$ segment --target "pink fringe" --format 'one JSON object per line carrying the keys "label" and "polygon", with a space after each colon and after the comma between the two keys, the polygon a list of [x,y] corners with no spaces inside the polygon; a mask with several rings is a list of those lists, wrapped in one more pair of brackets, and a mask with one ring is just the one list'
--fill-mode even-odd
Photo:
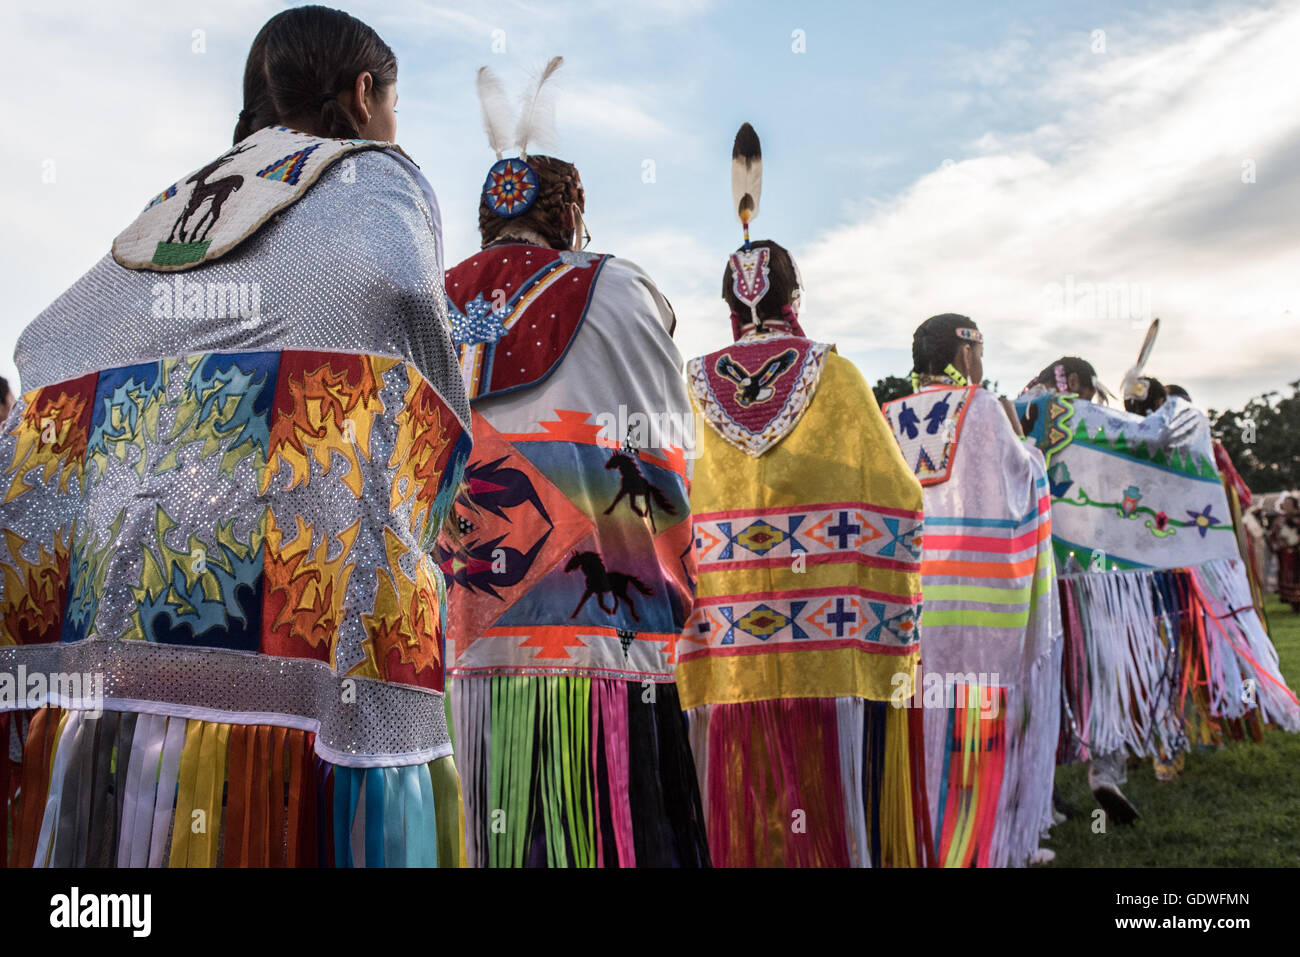
{"label": "pink fringe", "polygon": [[[598,701],[598,707],[593,709],[593,722],[599,713],[609,785],[610,798],[613,805],[610,809],[614,832],[618,866],[635,868],[635,849],[631,816],[628,763],[629,739],[626,683],[609,679],[592,678],[592,690]],[[598,844],[597,865],[603,867],[603,851],[598,828]],[[593,747],[593,782],[595,779],[595,747]],[[595,733],[593,728],[593,745],[595,742]]]}

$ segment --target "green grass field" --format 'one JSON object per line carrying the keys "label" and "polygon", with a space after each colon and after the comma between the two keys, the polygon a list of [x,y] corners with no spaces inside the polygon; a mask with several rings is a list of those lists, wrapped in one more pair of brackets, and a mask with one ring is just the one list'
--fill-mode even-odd
{"label": "green grass field", "polygon": [[[1149,760],[1129,769],[1124,791],[1143,816],[1131,827],[1108,825],[1104,833],[1092,832],[1092,812],[1097,806],[1088,788],[1084,765],[1057,768],[1057,793],[1081,812],[1074,818],[1053,828],[1046,846],[1056,851],[1055,867],[1300,867],[1300,735],[1268,729],[1261,744],[1233,742],[1218,750],[1194,749],[1187,756],[1185,770],[1176,781],[1157,783]],[[1283,674],[1292,690],[1300,686],[1300,616],[1271,596],[1266,609]]]}

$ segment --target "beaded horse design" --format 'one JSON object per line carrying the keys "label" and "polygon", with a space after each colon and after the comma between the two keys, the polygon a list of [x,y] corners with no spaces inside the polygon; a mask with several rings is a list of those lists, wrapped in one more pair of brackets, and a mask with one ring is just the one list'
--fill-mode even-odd
{"label": "beaded horse design", "polygon": [[[193,174],[185,181],[196,185],[184,208],[174,224],[167,240],[170,244],[175,238],[182,242],[200,242],[205,238],[219,217],[225,201],[242,186],[244,179],[241,175],[230,175],[209,183],[206,179],[237,155],[252,148],[251,145],[233,148]],[[208,208],[187,230],[186,225],[205,203],[209,203]],[[198,231],[206,222],[201,236]]]}
{"label": "beaded horse design", "polygon": [[[635,460],[624,452],[614,451],[604,467],[608,470],[618,469],[621,479],[620,486],[617,496],[603,514],[609,515],[620,501],[626,496],[634,513],[642,517],[650,517],[652,529],[656,529],[653,511],[655,506],[670,515],[675,514],[676,508],[668,498],[642,475]],[[637,499],[644,501],[644,509],[637,506]]]}
{"label": "beaded horse design", "polygon": [[[629,585],[645,596],[652,596],[654,591],[634,576],[606,570],[601,558],[597,553],[588,551],[575,554],[566,565],[565,573],[580,569],[585,579],[585,590],[570,619],[574,619],[590,597],[594,595],[601,610],[610,615],[616,615],[620,601],[625,602],[634,620],[640,622],[632,597],[628,591]],[[612,607],[605,607],[605,595],[612,597]]]}

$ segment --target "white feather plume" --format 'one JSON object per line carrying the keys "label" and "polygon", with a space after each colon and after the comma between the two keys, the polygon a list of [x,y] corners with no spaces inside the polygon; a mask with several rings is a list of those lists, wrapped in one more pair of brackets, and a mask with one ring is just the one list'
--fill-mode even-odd
{"label": "white feather plume", "polygon": [[533,86],[530,94],[525,95],[521,103],[518,123],[514,140],[522,158],[526,159],[530,143],[546,149],[555,141],[555,106],[552,91],[547,82],[563,64],[563,56],[552,57]]}
{"label": "white feather plume", "polygon": [[510,128],[513,120],[513,113],[510,103],[500,82],[487,66],[479,68],[477,75],[477,88],[482,114],[483,123],[490,147],[494,150],[498,159],[502,158],[504,153],[509,147]]}
{"label": "white feather plume", "polygon": [[1153,349],[1159,328],[1159,319],[1155,318],[1150,325],[1142,345],[1136,364],[1127,371],[1122,381],[1121,388],[1121,395],[1127,398],[1134,394],[1132,390],[1142,375],[1143,370]]}

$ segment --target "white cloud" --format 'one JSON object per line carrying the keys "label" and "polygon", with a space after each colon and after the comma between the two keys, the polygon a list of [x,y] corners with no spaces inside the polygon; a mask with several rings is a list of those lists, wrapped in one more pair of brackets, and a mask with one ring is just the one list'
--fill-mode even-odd
{"label": "white cloud", "polygon": [[642,141],[670,136],[672,132],[663,122],[641,105],[641,96],[637,91],[619,84],[603,84],[578,88],[576,84],[563,90],[561,122],[567,126],[598,132],[607,138],[623,141]]}
{"label": "white cloud", "polygon": [[[1117,382],[1142,336],[1128,319],[1062,323],[1049,317],[1043,291],[1052,283],[1137,283],[1164,325],[1150,371],[1182,382],[1205,404],[1234,403],[1300,375],[1300,247],[1292,240],[1300,179],[1300,88],[1291,79],[1300,38],[1300,6],[1290,3],[1272,10],[1224,8],[1208,13],[1165,13],[1092,24],[1045,42],[1013,26],[1000,46],[942,56],[950,79],[986,124],[964,153],[883,200],[846,197],[842,224],[794,247],[808,287],[804,310],[808,334],[835,342],[873,378],[908,371],[912,329],[929,314],[955,310],[973,315],[989,334],[986,368],[1009,391],[1063,351],[1091,356],[1107,381]],[[107,250],[109,242],[151,195],[225,146],[239,105],[239,81],[248,42],[279,4],[263,0],[213,7],[195,0],[136,4],[6,6],[0,9],[0,113],[21,123],[0,157],[0,187],[8,228],[0,238],[0,273],[9,309],[0,322],[0,373],[13,376],[8,356],[22,327]],[[602,75],[578,50],[561,79],[558,127],[600,147],[599,163],[623,163],[592,202],[596,244],[643,264],[671,298],[679,316],[679,345],[687,357],[728,343],[730,326],[717,293],[725,252],[690,229],[697,215],[725,216],[724,201],[701,214],[698,191],[679,174],[702,148],[692,129],[710,110],[686,74],[644,77]],[[417,117],[403,141],[424,164],[443,200],[449,259],[473,247],[473,203],[462,184],[478,182],[487,163],[472,92],[472,68],[482,61],[494,20],[505,19],[512,57],[501,72],[510,89],[523,82],[520,62],[549,54],[558,37],[672,29],[702,11],[684,0],[570,6],[507,0],[489,14],[479,1],[357,6],[352,9],[403,48],[403,119]],[[851,142],[827,142],[823,162],[836,171],[898,170],[909,152],[889,140],[878,153],[864,153]],[[658,203],[618,205],[609,198],[639,179],[643,153],[660,158]],[[899,84],[898,97],[934,98],[933,86]],[[1107,30],[1107,53],[1090,52],[1093,26]],[[206,29],[207,54],[190,53],[192,29]],[[1241,163],[1253,159],[1258,182],[1241,183]],[[45,159],[56,161],[57,182],[40,182]],[[769,125],[799,102],[776,103]],[[797,175],[825,179],[826,169],[810,167]],[[1021,115],[1048,118],[1026,131]]]}
{"label": "white cloud", "polygon": [[[1061,102],[1056,121],[1022,135],[991,130],[971,146],[972,157],[923,176],[891,201],[797,251],[809,290],[805,312],[809,334],[834,340],[872,376],[906,373],[912,330],[929,315],[955,310],[975,317],[987,334],[985,370],[1011,392],[1060,353],[1082,354],[1093,360],[1104,380],[1117,384],[1141,343],[1141,326],[1128,316],[1062,321],[1049,310],[1048,284],[1125,283],[1147,289],[1163,329],[1148,371],[1185,385],[1202,404],[1233,404],[1299,373],[1300,256],[1291,215],[1300,185],[1300,87],[1290,81],[1300,40],[1300,9],[1291,4],[1281,10],[1240,12],[1208,27],[1199,17],[1174,36],[1172,23],[1160,24],[1160,42],[1127,34],[1103,56],[1040,51],[1038,96]],[[1004,54],[981,79],[992,84],[1009,69]],[[1257,182],[1242,183],[1243,162],[1256,163]]]}

